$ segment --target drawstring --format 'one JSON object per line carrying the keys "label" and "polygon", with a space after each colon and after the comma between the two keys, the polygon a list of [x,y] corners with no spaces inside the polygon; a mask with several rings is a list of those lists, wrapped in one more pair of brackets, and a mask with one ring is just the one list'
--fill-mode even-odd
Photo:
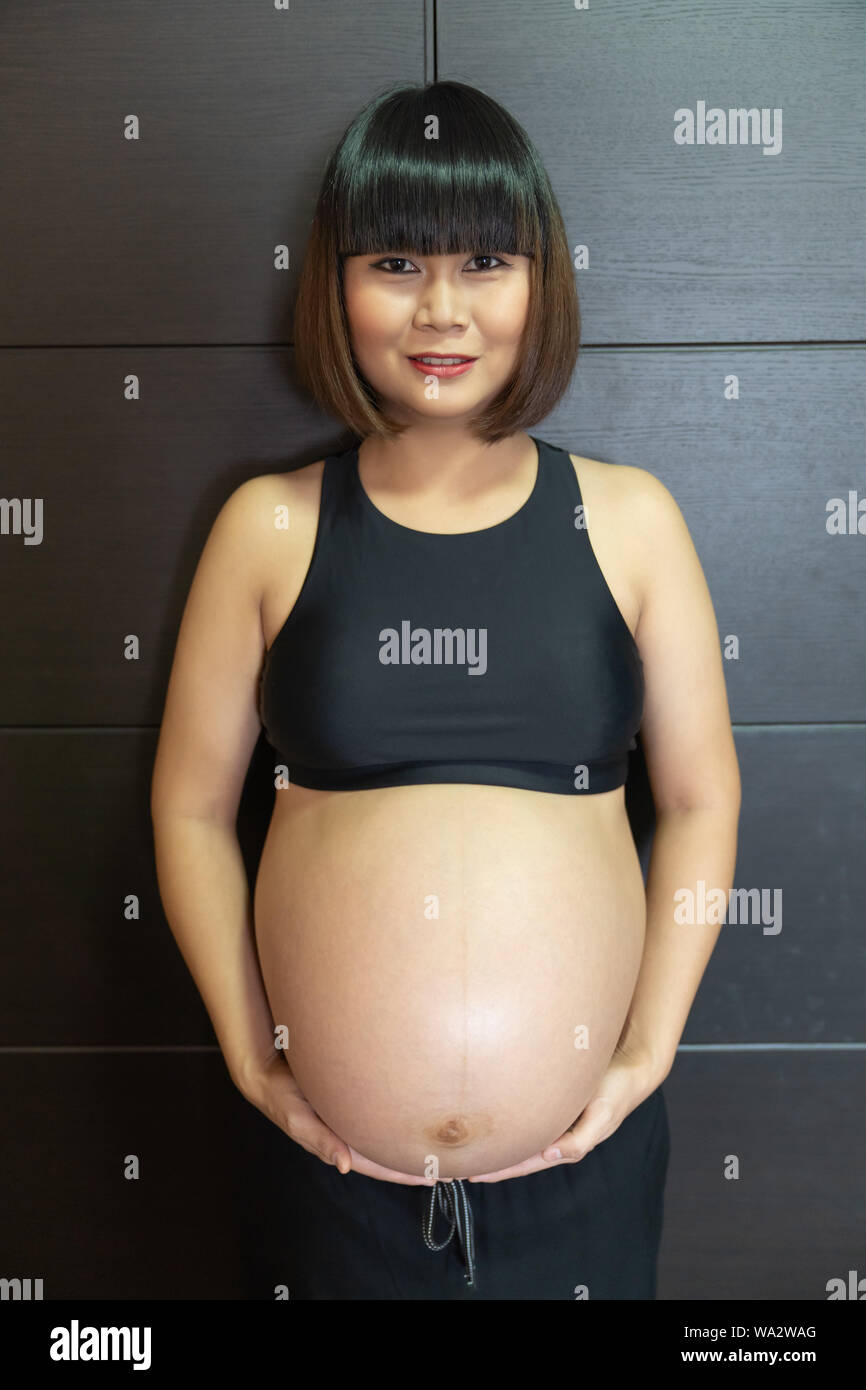
{"label": "drawstring", "polygon": [[[456,1229],[466,1270],[464,1277],[470,1287],[476,1287],[474,1248],[473,1214],[461,1179],[437,1181],[431,1189],[429,1203],[426,1213],[422,1212],[422,1235],[428,1248],[435,1251],[441,1250],[450,1242]],[[433,1225],[437,1200],[440,1211],[451,1221],[450,1229],[445,1239],[438,1244],[433,1241]]]}

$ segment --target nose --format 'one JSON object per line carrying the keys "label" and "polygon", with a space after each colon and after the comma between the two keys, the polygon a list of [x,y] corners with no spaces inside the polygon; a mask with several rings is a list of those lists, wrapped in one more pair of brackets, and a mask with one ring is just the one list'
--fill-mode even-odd
{"label": "nose", "polygon": [[418,326],[430,325],[438,331],[446,331],[453,326],[465,326],[468,320],[468,310],[466,305],[465,290],[455,279],[450,271],[444,271],[428,275],[420,286],[414,324]]}

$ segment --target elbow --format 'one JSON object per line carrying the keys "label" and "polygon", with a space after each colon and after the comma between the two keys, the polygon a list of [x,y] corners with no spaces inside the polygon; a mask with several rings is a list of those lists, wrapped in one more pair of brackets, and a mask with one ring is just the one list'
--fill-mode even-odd
{"label": "elbow", "polygon": [[739,771],[736,765],[730,775],[720,779],[703,780],[698,784],[681,786],[655,798],[655,809],[658,816],[670,813],[699,812],[714,812],[738,823],[742,804],[742,790]]}
{"label": "elbow", "polygon": [[687,792],[656,804],[656,813],[658,817],[669,814],[700,813],[712,813],[735,824],[739,822],[741,807],[741,794],[735,790],[723,791],[709,793],[704,790],[691,793]]}
{"label": "elbow", "polygon": [[173,781],[171,786],[161,784],[155,781],[151,788],[150,803],[150,820],[155,833],[168,824],[180,821],[205,823],[215,826],[232,829],[237,825],[238,803],[230,798],[219,794],[215,789]]}
{"label": "elbow", "polygon": [[739,764],[732,738],[724,750],[710,749],[703,759],[678,760],[675,766],[665,766],[653,783],[652,791],[657,814],[688,812],[715,812],[738,822],[742,804],[742,786]]}

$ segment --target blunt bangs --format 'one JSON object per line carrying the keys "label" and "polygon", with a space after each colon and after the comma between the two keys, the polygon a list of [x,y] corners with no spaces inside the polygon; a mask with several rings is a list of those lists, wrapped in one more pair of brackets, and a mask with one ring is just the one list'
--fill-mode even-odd
{"label": "blunt bangs", "polygon": [[332,172],[328,200],[339,255],[372,254],[398,248],[418,255],[491,254],[496,250],[533,257],[546,253],[547,238],[538,214],[544,203],[546,175],[520,129],[511,118],[469,87],[457,92],[444,82],[437,93],[427,89],[403,89],[374,105],[350,128]]}

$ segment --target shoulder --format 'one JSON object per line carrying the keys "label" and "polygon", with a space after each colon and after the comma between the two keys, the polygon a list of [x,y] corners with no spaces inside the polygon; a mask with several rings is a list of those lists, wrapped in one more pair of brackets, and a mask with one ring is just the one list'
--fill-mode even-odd
{"label": "shoulder", "polygon": [[623,527],[636,543],[642,538],[649,541],[663,539],[686,527],[677,501],[663,482],[648,470],[633,465],[617,465],[571,453],[570,458],[577,474],[580,487],[588,508],[594,499],[602,503],[607,514],[613,517],[617,525]]}
{"label": "shoulder", "polygon": [[318,494],[324,465],[324,458],[292,470],[254,476],[238,486],[229,496],[223,507],[239,518],[248,517],[255,520],[262,508],[288,500],[300,503],[308,498]]}
{"label": "shoulder", "polygon": [[697,551],[678,503],[664,483],[649,471],[632,465],[615,465],[573,454],[569,455],[575,468],[596,555],[612,576],[620,570],[636,595],[639,613],[639,630],[645,630],[645,616],[655,595],[675,595],[687,589],[700,589],[703,579]]}
{"label": "shoulder", "polygon": [[597,490],[604,490],[610,501],[621,505],[653,508],[661,511],[678,507],[673,496],[661,480],[645,469],[630,465],[612,464],[570,452],[570,458],[580,481],[586,479]]}
{"label": "shoulder", "polygon": [[237,585],[250,586],[250,592],[261,593],[267,585],[275,563],[284,561],[287,537],[291,537],[290,546],[312,526],[318,514],[319,489],[324,459],[290,472],[254,476],[237,486],[224,501],[211,527],[200,564],[208,571],[215,567],[221,572],[234,574]]}
{"label": "shoulder", "polygon": [[320,459],[313,463],[287,472],[264,474],[252,477],[236,487],[223,504],[215,524],[222,532],[235,534],[247,540],[263,541],[277,533],[289,530],[291,513],[305,511],[318,505],[324,461]]}

